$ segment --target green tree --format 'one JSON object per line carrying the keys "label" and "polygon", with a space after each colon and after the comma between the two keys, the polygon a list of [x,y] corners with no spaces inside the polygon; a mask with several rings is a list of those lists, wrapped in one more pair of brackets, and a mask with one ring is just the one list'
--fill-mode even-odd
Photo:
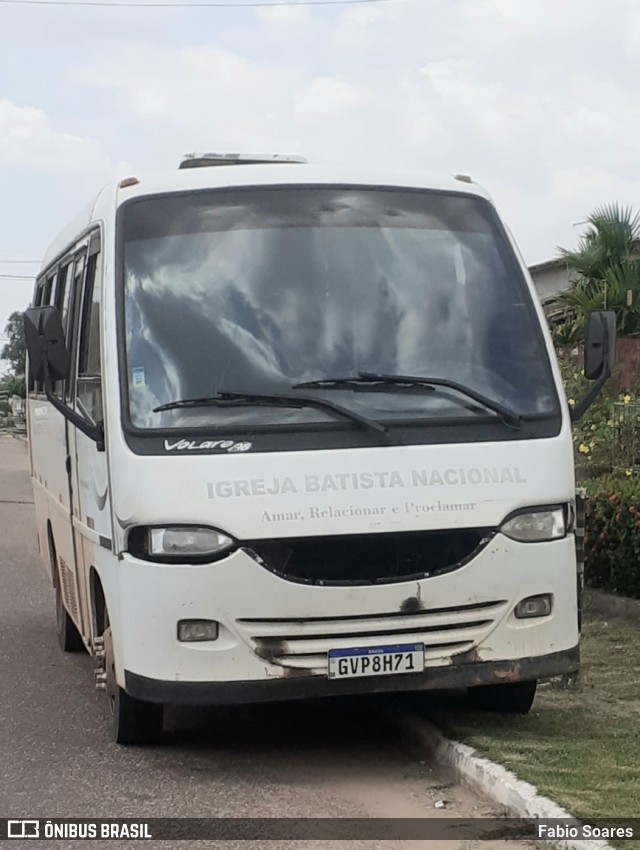
{"label": "green tree", "polygon": [[569,290],[557,300],[567,308],[567,319],[557,327],[556,337],[573,343],[578,342],[586,315],[593,310],[608,309],[616,312],[617,332],[622,337],[640,337],[640,213],[634,213],[631,208],[612,203],[597,208],[586,220],[587,228],[580,238],[577,248],[572,251],[560,249],[562,257],[574,277]]}
{"label": "green tree", "polygon": [[23,398],[26,398],[26,383],[24,377],[12,375],[8,375],[0,379],[0,390],[6,391],[11,395],[17,395]]}
{"label": "green tree", "polygon": [[0,353],[0,359],[10,362],[13,377],[24,377],[25,371],[26,348],[25,343],[23,320],[23,312],[16,311],[11,314],[5,327],[5,331],[8,341],[3,347]]}

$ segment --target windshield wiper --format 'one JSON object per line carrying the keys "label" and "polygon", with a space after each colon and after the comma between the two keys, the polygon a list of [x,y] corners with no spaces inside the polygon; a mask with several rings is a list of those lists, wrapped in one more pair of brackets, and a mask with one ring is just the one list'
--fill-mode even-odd
{"label": "windshield wiper", "polygon": [[332,413],[357,424],[361,427],[377,434],[385,444],[390,442],[390,434],[386,427],[375,421],[360,415],[349,409],[328,400],[305,396],[219,392],[216,396],[178,400],[161,405],[153,409],[154,412],[183,408],[191,408],[211,406],[226,407],[257,406],[267,406],[289,408],[300,408],[311,407]]}
{"label": "windshield wiper", "polygon": [[434,377],[408,376],[359,371],[356,376],[350,377],[320,379],[296,384],[293,389],[305,388],[328,389],[348,389],[352,386],[360,387],[375,386],[422,388],[434,391],[441,387],[454,390],[484,406],[498,415],[506,425],[512,428],[519,429],[522,423],[522,417],[508,407],[464,385],[452,380]]}

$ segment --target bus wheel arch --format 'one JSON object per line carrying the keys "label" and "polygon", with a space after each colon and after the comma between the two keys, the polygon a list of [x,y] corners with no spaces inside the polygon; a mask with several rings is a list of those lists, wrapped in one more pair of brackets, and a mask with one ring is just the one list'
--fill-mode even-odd
{"label": "bus wheel arch", "polygon": [[130,696],[118,683],[116,674],[112,624],[110,620],[104,592],[97,572],[93,567],[90,574],[94,622],[94,627],[99,634],[99,638],[96,642],[100,649],[95,658],[101,662],[96,669],[103,674],[103,688],[106,693],[111,723],[111,738],[116,743],[126,745],[143,745],[157,743],[161,737],[163,729],[164,706],[160,704],[147,703]]}
{"label": "bus wheel arch", "polygon": [[101,579],[95,567],[93,565],[89,571],[89,583],[92,612],[93,634],[94,639],[103,635],[108,623],[107,609],[105,595]]}
{"label": "bus wheel arch", "polygon": [[47,519],[46,531],[47,545],[47,550],[49,558],[50,571],[52,583],[55,589],[57,583],[59,582],[59,578],[57,568],[57,559],[51,521]]}

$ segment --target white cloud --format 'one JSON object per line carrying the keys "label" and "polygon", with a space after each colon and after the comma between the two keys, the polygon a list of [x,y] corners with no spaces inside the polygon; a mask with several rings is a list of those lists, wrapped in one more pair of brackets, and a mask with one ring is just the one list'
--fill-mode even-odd
{"label": "white cloud", "polygon": [[[619,13],[625,14],[632,6],[632,0],[613,0],[609,4],[598,0],[535,0],[535,2],[515,2],[511,0],[464,0],[453,17],[457,34],[468,49],[478,53],[496,49],[505,50],[523,43],[529,45],[543,38],[554,43],[562,40],[569,46],[595,30],[601,33],[616,25],[616,16],[612,14],[614,7],[618,7]],[[523,58],[531,62],[548,60],[549,56],[529,52]]]}
{"label": "white cloud", "polygon": [[[530,62],[506,63],[510,51],[523,53],[529,38],[546,37],[552,0],[526,5],[504,0],[466,0],[454,5],[446,0],[435,0],[428,8],[419,4],[348,9],[334,21],[331,61],[322,62],[320,44],[309,62],[300,61],[297,35],[295,64],[284,54],[259,57],[211,45],[173,49],[166,46],[126,45],[96,66],[79,70],[75,79],[116,94],[125,116],[135,119],[137,128],[155,138],[176,156],[189,149],[268,150],[305,153],[315,162],[343,162],[368,165],[389,164],[471,174],[507,198],[507,213],[512,211],[527,254],[537,259],[558,242],[551,232],[585,216],[590,201],[601,202],[603,192],[624,189],[624,175],[636,162],[635,142],[640,132],[640,111],[633,81],[612,67],[606,76],[598,72],[598,57],[585,33],[596,42],[604,24],[601,3],[567,0],[571,12],[559,11],[554,36],[569,39],[574,26],[580,31],[587,60],[577,65],[558,52],[530,53]],[[353,44],[362,36],[370,46],[388,33],[394,45],[404,33],[407,55],[394,55],[387,66],[371,63],[366,74],[354,58]],[[306,19],[297,8],[292,11],[261,10],[263,27],[297,25]],[[492,45],[500,41],[503,50],[488,54],[484,36]],[[520,211],[529,208],[541,217],[535,224]],[[626,17],[616,21],[618,39],[622,40]],[[611,0],[625,10],[631,16],[628,0]],[[318,64],[333,73],[316,72]],[[432,40],[422,49],[419,42]]]}
{"label": "white cloud", "polygon": [[311,81],[298,95],[293,119],[296,123],[303,127],[317,127],[331,121],[344,119],[345,115],[353,117],[353,111],[366,107],[371,104],[371,93],[342,79],[331,77],[319,77]]}
{"label": "white cloud", "polygon": [[215,47],[203,47],[175,50],[142,46],[119,57],[115,65],[108,65],[99,70],[88,68],[79,69],[76,75],[78,81],[116,92],[121,102],[134,117],[150,127],[162,125],[170,129],[176,138],[189,149],[257,149],[289,136],[282,119],[286,115],[297,79],[296,73],[285,67],[269,66]]}
{"label": "white cloud", "polygon": [[381,6],[358,6],[350,8],[343,12],[334,33],[333,40],[337,46],[345,48],[357,48],[361,49],[377,43],[385,36],[385,25],[390,21],[396,20],[401,13],[401,9],[397,6],[390,5]]}
{"label": "white cloud", "polygon": [[607,197],[614,197],[622,187],[622,181],[613,173],[603,167],[593,166],[581,167],[563,166],[553,174],[550,184],[550,189],[554,197],[560,202],[573,201],[578,200],[585,208],[585,214],[591,206],[595,206]]}
{"label": "white cloud", "polygon": [[627,58],[636,64],[640,64],[640,9],[633,8],[628,15],[624,31],[624,46]]}
{"label": "white cloud", "polygon": [[298,5],[290,5],[288,6],[276,6],[259,9],[258,16],[264,23],[275,26],[289,29],[310,23],[312,19],[310,7]]}
{"label": "white cloud", "polygon": [[103,166],[106,162],[106,157],[97,142],[91,139],[74,135],[56,130],[47,116],[42,110],[33,107],[19,106],[8,100],[0,100],[0,167],[27,167],[39,170],[65,170],[80,171]]}
{"label": "white cloud", "polygon": [[[633,195],[640,121],[636,74],[628,71],[640,56],[640,17],[636,0],[528,0],[417,0],[323,11],[300,6],[265,8],[245,16],[226,16],[227,25],[207,32],[202,12],[182,15],[175,35],[159,41],[149,29],[148,41],[118,40],[114,34],[78,68],[65,64],[66,84],[98,104],[85,125],[93,137],[104,138],[99,129],[112,128],[110,159],[133,162],[128,172],[174,163],[188,150],[275,151],[306,154],[314,162],[410,167],[471,174],[494,192],[530,259],[539,260],[554,249],[573,222],[584,218],[591,204],[608,200],[607,193],[639,206]],[[13,121],[26,136],[20,142],[4,133],[0,143],[0,162],[28,154],[30,163],[51,156],[62,162],[90,161],[96,146],[91,140],[60,133],[63,122],[55,112],[55,131],[46,115],[35,110]],[[141,22],[135,35],[146,32]]]}
{"label": "white cloud", "polygon": [[[597,205],[614,200],[640,208],[637,140],[640,136],[640,9],[636,0],[411,0],[340,8],[289,6],[247,11],[190,9],[93,11],[52,7],[27,24],[24,10],[7,7],[3,20],[2,97],[0,101],[0,159],[3,193],[13,201],[0,207],[0,256],[36,258],[62,223],[86,202],[104,181],[166,166],[175,167],[182,153],[195,150],[269,151],[307,155],[311,161],[467,173],[487,186],[530,263],[553,257],[557,244],[572,248],[581,232],[578,224]],[[0,292],[0,331],[10,310],[24,306],[32,287],[6,281]]]}

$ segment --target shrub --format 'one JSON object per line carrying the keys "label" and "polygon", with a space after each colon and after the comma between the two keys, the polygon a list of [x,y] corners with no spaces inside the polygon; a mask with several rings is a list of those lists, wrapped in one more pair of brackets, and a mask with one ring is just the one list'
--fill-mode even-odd
{"label": "shrub", "polygon": [[[616,426],[620,424],[614,421],[613,406],[616,401],[630,403],[635,395],[617,392],[613,382],[608,382],[604,389],[584,415],[572,428],[575,456],[576,474],[578,479],[586,479],[610,472],[612,468],[612,450],[616,436]],[[582,368],[569,352],[558,352],[558,361],[562,375],[565,392],[570,406],[573,407],[587,392],[591,383],[584,378]]]}
{"label": "shrub", "polygon": [[585,539],[585,581],[590,586],[634,598],[640,598],[640,481],[637,477],[619,478],[609,476],[588,482],[586,486],[588,499],[587,504]]}
{"label": "shrub", "polygon": [[[587,490],[585,542],[585,582],[592,587],[640,599],[640,481],[637,448],[640,443],[640,423],[637,414],[640,385],[637,379],[635,386],[628,392],[617,392],[614,381],[608,382],[603,392],[572,429],[575,453],[576,477]],[[570,407],[583,397],[589,386],[575,357],[567,351],[557,354]],[[612,474],[614,453],[618,467],[624,461],[621,468]]]}

